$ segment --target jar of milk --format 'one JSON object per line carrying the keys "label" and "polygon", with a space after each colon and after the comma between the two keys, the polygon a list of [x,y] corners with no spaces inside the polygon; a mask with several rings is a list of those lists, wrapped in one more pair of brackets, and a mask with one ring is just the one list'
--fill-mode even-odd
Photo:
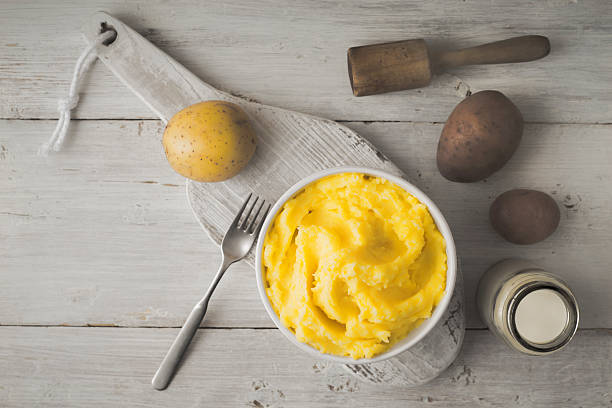
{"label": "jar of milk", "polygon": [[506,259],[494,265],[484,274],[479,283],[476,297],[478,310],[482,319],[493,333],[504,340],[511,347],[526,354],[537,355],[549,354],[561,349],[571,340],[577,329],[579,317],[579,311],[576,299],[567,284],[557,277],[527,261],[518,259]]}

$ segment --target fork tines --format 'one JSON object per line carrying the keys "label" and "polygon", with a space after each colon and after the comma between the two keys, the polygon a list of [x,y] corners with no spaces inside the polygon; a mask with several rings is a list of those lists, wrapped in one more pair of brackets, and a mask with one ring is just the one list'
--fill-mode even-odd
{"label": "fork tines", "polygon": [[271,207],[271,204],[269,204],[258,222],[258,217],[265,204],[265,200],[261,200],[259,205],[253,216],[251,216],[255,207],[260,199],[257,195],[250,205],[248,210],[243,218],[243,214],[245,209],[251,200],[254,194],[250,193],[240,209],[233,222],[232,226],[250,234],[258,233]]}

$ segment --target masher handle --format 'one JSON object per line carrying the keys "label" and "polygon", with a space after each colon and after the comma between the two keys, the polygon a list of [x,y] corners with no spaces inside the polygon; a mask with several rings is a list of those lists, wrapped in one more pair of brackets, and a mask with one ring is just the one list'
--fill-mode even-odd
{"label": "masher handle", "polygon": [[449,68],[468,65],[514,63],[532,61],[542,58],[549,54],[550,50],[550,43],[547,37],[536,35],[527,35],[485,44],[478,46],[443,53],[437,56],[435,63],[438,68],[442,70]]}

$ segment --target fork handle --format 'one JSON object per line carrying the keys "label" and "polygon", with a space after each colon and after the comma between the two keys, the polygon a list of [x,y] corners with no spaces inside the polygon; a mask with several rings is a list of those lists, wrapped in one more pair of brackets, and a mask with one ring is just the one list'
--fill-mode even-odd
{"label": "fork handle", "polygon": [[178,365],[190,343],[198,329],[201,322],[205,315],[207,308],[207,304],[198,303],[192,310],[180,331],[163,360],[153,378],[152,383],[153,387],[158,390],[162,390],[167,387]]}
{"label": "fork handle", "polygon": [[224,273],[232,262],[228,262],[224,259],[223,263],[214,278],[204,297],[195,305],[159,367],[152,380],[153,387],[158,390],[162,390],[166,388],[170,382],[180,361],[198,329],[206,313],[209,300],[212,294]]}

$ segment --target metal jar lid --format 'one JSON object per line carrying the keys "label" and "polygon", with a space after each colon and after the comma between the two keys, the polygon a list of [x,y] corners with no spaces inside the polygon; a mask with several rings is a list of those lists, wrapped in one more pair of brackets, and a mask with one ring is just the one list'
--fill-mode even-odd
{"label": "metal jar lid", "polygon": [[[518,289],[509,301],[507,317],[507,325],[514,340],[524,348],[534,354],[544,354],[553,352],[558,350],[565,346],[574,336],[578,327],[579,315],[576,299],[569,289],[563,283],[550,281],[547,282],[538,281],[527,283]],[[545,292],[554,293],[562,304],[564,311],[557,311],[565,314],[565,321],[562,328],[554,333],[556,334],[549,339],[539,341],[521,332],[517,319],[517,313],[519,306],[528,296],[532,297],[538,293],[543,294]]]}
{"label": "metal jar lid", "polygon": [[492,332],[515,350],[532,355],[540,355],[549,354],[561,349],[570,342],[577,330],[579,318],[579,307],[576,299],[568,285],[562,279],[525,260],[512,258],[500,261],[493,265],[484,273],[479,282],[476,295],[476,304],[482,320]]}

